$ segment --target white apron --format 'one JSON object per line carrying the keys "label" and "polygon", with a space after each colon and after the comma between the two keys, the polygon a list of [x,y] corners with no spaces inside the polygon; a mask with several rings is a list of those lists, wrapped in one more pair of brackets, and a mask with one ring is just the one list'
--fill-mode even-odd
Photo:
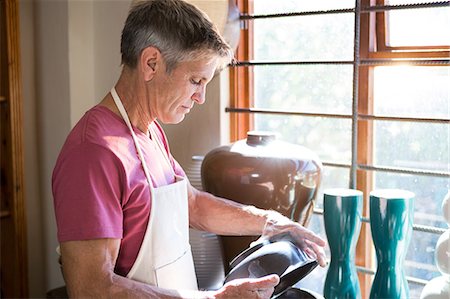
{"label": "white apron", "polygon": [[[187,289],[194,290],[198,289],[191,249],[189,242],[189,228],[187,182],[185,178],[175,175],[176,183],[156,188],[152,184],[151,177],[140,146],[123,105],[114,87],[110,89],[113,99],[129,129],[135,144],[151,193],[151,210],[145,235],[136,260],[127,276],[130,279],[168,289]],[[150,132],[153,141],[157,143],[171,169],[171,164],[156,135]]]}

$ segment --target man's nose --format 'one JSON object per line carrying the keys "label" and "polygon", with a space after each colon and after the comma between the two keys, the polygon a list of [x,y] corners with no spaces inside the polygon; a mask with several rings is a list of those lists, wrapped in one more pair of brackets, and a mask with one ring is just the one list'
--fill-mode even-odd
{"label": "man's nose", "polygon": [[198,104],[203,104],[205,101],[206,87],[202,87],[192,95],[191,99]]}

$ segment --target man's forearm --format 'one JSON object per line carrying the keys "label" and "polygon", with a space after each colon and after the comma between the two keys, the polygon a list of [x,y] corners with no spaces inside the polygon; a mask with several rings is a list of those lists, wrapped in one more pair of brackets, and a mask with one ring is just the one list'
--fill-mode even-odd
{"label": "man's forearm", "polygon": [[208,193],[196,190],[194,206],[190,210],[190,215],[191,225],[196,228],[222,235],[261,235],[267,220],[271,216],[276,213],[272,211],[267,211],[251,206],[246,206],[226,199],[220,198]]}
{"label": "man's forearm", "polygon": [[203,299],[214,298],[209,292],[205,292],[188,290],[176,290],[166,289],[160,288],[146,284],[135,281],[129,279],[118,275],[114,275],[113,281],[113,285],[110,290],[110,296],[104,296],[110,298],[154,298],[167,299],[182,298]]}
{"label": "man's forearm", "polygon": [[191,299],[205,299],[214,298],[210,292],[206,292],[187,290],[177,290],[165,289],[142,283],[113,273],[106,283],[101,283],[101,279],[97,279],[93,282],[91,287],[85,285],[81,288],[76,288],[78,287],[68,285],[69,297],[72,298],[115,298],[119,299],[126,298],[147,298],[170,299],[188,298]]}

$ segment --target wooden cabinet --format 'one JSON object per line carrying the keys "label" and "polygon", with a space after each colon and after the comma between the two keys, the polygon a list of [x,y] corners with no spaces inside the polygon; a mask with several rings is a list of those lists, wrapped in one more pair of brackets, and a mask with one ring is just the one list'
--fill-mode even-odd
{"label": "wooden cabinet", "polygon": [[22,117],[22,104],[20,64],[19,31],[19,13],[17,0],[0,0],[0,114],[0,152],[1,160],[0,186],[1,254],[0,274],[1,284],[1,298],[23,298],[28,297],[27,262],[25,213],[24,204],[24,187],[22,131],[23,126]]}

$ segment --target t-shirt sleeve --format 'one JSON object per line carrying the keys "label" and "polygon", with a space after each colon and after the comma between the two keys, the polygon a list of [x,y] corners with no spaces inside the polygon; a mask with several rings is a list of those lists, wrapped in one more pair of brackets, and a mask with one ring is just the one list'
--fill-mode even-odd
{"label": "t-shirt sleeve", "polygon": [[81,143],[63,154],[59,157],[53,173],[52,184],[59,242],[105,238],[122,238],[123,232],[123,218],[121,198],[124,175],[123,168],[118,159],[112,152],[98,145],[90,143]]}

